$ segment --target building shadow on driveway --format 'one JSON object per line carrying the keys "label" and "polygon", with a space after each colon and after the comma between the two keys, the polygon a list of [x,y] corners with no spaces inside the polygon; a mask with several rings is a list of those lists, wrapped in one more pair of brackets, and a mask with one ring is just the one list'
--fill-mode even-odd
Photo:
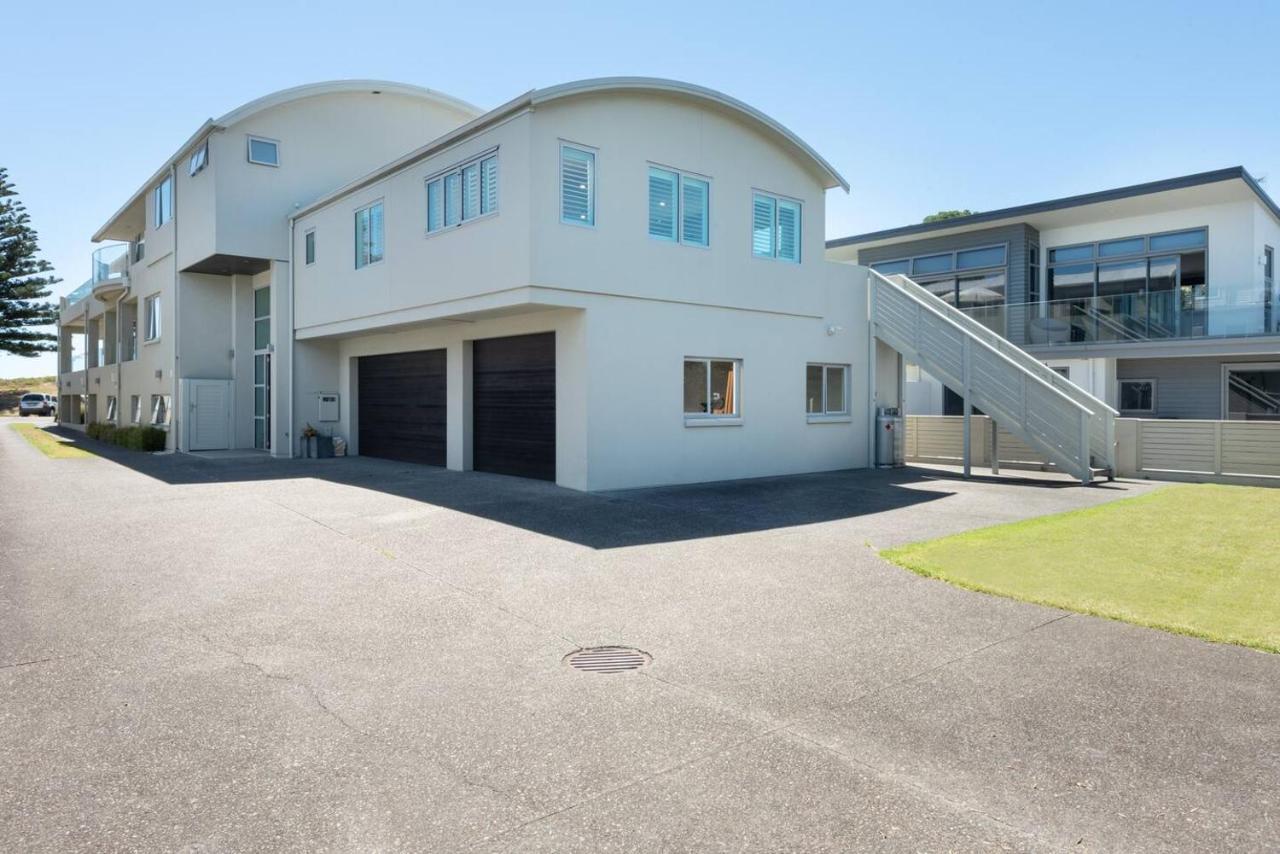
{"label": "building shadow on driveway", "polygon": [[[595,493],[580,493],[548,482],[362,457],[325,459],[274,459],[261,452],[146,454],[96,441],[75,430],[48,428],[98,456],[170,485],[184,485],[313,479],[354,488],[371,490],[468,514],[597,549],[608,549],[761,531],[847,519],[932,502],[955,494],[955,490],[939,487],[953,480],[944,474],[911,468],[888,470],[852,470]],[[1027,481],[1026,489],[1076,488],[1065,482]]]}

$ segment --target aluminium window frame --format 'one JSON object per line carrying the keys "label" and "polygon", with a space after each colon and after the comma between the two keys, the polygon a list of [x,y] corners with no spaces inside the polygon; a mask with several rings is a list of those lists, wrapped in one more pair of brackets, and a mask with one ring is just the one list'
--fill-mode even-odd
{"label": "aluminium window frame", "polygon": [[[559,223],[580,228],[597,229],[597,200],[600,170],[600,148],[558,137],[558,165],[556,189],[559,211]],[[564,207],[564,189],[563,191],[565,154],[566,148],[591,155],[591,167],[587,206],[589,219],[585,221],[566,218]]]}
{"label": "aluminium window frame", "polygon": [[[150,426],[162,427],[166,427],[171,424],[172,414],[172,400],[170,395],[161,393],[152,394],[151,411],[148,422]],[[158,420],[159,410],[162,403],[164,407],[164,418]]]}
{"label": "aluminium window frame", "polygon": [[[803,229],[806,216],[804,201],[796,197],[753,186],[750,188],[751,204],[751,226],[748,230],[748,249],[751,258],[797,265],[801,265],[804,257],[803,244]],[[756,195],[772,199],[774,203],[771,238],[772,242],[772,255],[756,254],[754,246],[755,238],[754,217]],[[780,255],[781,240],[779,214],[780,208],[779,201],[797,205],[799,217],[796,238],[796,259],[786,258]]]}
{"label": "aluminium window frame", "polygon": [[[153,344],[161,339],[163,334],[161,292],[158,291],[144,297],[142,301],[143,317],[143,345]],[[155,320],[155,334],[150,336],[151,328],[152,305],[156,305]]]}
{"label": "aluminium window frame", "polygon": [[[681,169],[656,161],[646,161],[645,181],[646,193],[646,212],[649,201],[649,170],[654,169],[675,174],[677,179],[675,191],[676,209],[673,220],[674,224],[674,237],[668,238],[655,235],[646,227],[646,233],[649,239],[659,243],[682,245],[705,250],[710,250],[712,177],[694,171]],[[705,229],[706,243],[694,243],[686,241],[683,237],[682,217],[684,209],[683,182],[686,177],[706,184]]]}
{"label": "aluminium window frame", "polygon": [[[1274,371],[1280,371],[1280,361],[1266,361],[1262,362],[1225,362],[1220,365],[1221,389],[1221,402],[1220,419],[1226,421],[1231,421],[1229,410],[1229,375],[1232,371],[1243,372],[1251,370]],[[1246,419],[1233,419],[1243,421]]]}
{"label": "aluminium window frame", "polygon": [[304,266],[310,266],[315,264],[316,260],[316,227],[312,226],[304,231]]}
{"label": "aluminium window frame", "polygon": [[[1116,405],[1118,410],[1125,413],[1131,413],[1136,417],[1147,416],[1154,417],[1158,410],[1158,383],[1156,377],[1126,377],[1117,379],[1117,388]],[[1149,383],[1151,387],[1151,405],[1149,409],[1131,409],[1122,407],[1123,399],[1123,387],[1125,383]]]}
{"label": "aluminium window frame", "polygon": [[[949,271],[917,274],[923,279],[938,278],[950,276],[954,277],[963,274],[1009,270],[1011,241],[1003,241],[994,243],[971,246],[964,246],[948,251],[925,252],[920,254],[879,259],[866,265],[873,270],[880,265],[896,263],[906,263],[908,268],[907,277],[918,283],[922,279],[917,279],[914,266],[916,260],[951,254],[952,263]],[[1001,265],[993,265],[960,269],[957,265],[958,254],[962,252],[978,251],[996,248],[1004,248],[1005,262]],[[887,274],[876,271],[882,275],[904,275],[902,274]]]}
{"label": "aluminium window frame", "polygon": [[200,144],[193,149],[189,159],[189,177],[193,177],[203,171],[209,165],[209,139],[207,136]]}
{"label": "aluminium window frame", "polygon": [[[816,412],[810,412],[806,410],[805,415],[808,423],[839,422],[846,422],[851,420],[852,414],[850,396],[850,383],[852,371],[852,366],[848,363],[816,362],[807,362],[805,366],[806,372],[805,381],[807,386],[809,368],[822,368],[822,379],[821,383],[822,393],[821,410]],[[843,373],[842,392],[844,406],[842,410],[832,411],[827,408],[828,372],[832,369],[840,369]]]}
{"label": "aluminium window frame", "polygon": [[696,413],[682,412],[685,427],[730,426],[740,426],[743,422],[743,409],[741,399],[743,359],[738,357],[708,356],[686,355],[681,360],[681,394],[683,399],[683,371],[687,362],[702,362],[706,365],[707,383],[707,404],[709,409],[711,404],[711,362],[730,362],[733,366],[734,386],[733,390],[735,410],[732,414]]}
{"label": "aluminium window frame", "polygon": [[[359,271],[382,264],[385,259],[385,197],[378,198],[352,210],[353,222],[353,267],[355,271]],[[382,254],[377,260],[370,260],[361,266],[359,262],[359,250],[356,244],[359,233],[355,218],[365,211],[370,211],[370,236],[372,236],[372,209],[378,206],[383,206],[383,224],[384,228]],[[370,242],[370,255],[372,247],[372,242]]]}
{"label": "aluminium window frame", "polygon": [[140,424],[142,416],[142,398],[140,394],[131,394],[130,398],[130,423],[135,424]]}
{"label": "aluminium window frame", "polygon": [[[423,180],[423,191],[427,201],[425,206],[426,222],[424,229],[424,237],[434,237],[454,230],[460,227],[497,216],[501,209],[502,192],[497,193],[498,201],[494,209],[465,218],[462,217],[463,206],[460,199],[459,220],[452,224],[447,223],[447,200],[445,196],[447,178],[456,172],[459,177],[459,193],[465,193],[465,186],[461,175],[465,168],[475,165],[479,171],[481,202],[483,207],[484,192],[482,163],[492,157],[499,157],[500,146],[492,146],[484,151],[429,174]],[[442,223],[437,229],[430,228],[430,184],[440,180]],[[499,182],[502,174],[500,157],[499,159]]]}
{"label": "aluminium window frame", "polygon": [[[1206,291],[1210,280],[1210,227],[1206,225],[1193,226],[1119,237],[1111,237],[1090,241],[1058,245],[1044,248],[1042,262],[1044,280],[1042,298],[1044,303],[1055,302],[1050,291],[1050,281],[1053,270],[1058,267],[1092,264],[1093,270],[1093,291],[1088,299],[1098,299],[1098,270],[1100,266],[1119,262],[1143,260],[1148,262],[1143,293],[1150,295],[1150,263],[1152,259],[1202,252],[1204,256],[1204,271]],[[1151,238],[1197,231],[1203,232],[1205,236],[1204,246],[1199,248],[1170,249],[1164,250],[1151,248]],[[1098,244],[1132,240],[1143,239],[1144,252],[1111,256],[1099,256]],[[1086,247],[1091,247],[1092,257],[1088,259],[1057,261],[1051,260],[1056,250]],[[1064,300],[1079,300],[1085,297],[1065,297]]]}
{"label": "aluminium window frame", "polygon": [[[246,161],[251,164],[266,166],[274,168],[279,168],[280,164],[280,150],[281,144],[279,140],[255,134],[246,134]],[[252,143],[256,141],[259,142],[268,143],[274,146],[276,155],[275,162],[254,159],[253,154],[253,147]]]}
{"label": "aluminium window frame", "polygon": [[[152,192],[153,209],[152,230],[157,230],[173,221],[174,215],[174,178],[172,173],[168,174],[155,185]],[[163,189],[168,186],[167,199],[167,206],[162,206]],[[161,219],[162,215],[167,212],[167,216]]]}

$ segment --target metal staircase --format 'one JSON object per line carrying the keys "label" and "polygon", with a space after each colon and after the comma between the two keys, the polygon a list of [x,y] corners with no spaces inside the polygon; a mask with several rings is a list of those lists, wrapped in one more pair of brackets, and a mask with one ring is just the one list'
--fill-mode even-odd
{"label": "metal staircase", "polygon": [[1115,422],[1118,412],[1013,344],[902,275],[889,278],[869,270],[870,310],[874,335],[947,385],[1026,443],[1044,453],[1053,464],[1089,484],[1100,474],[1110,477],[1115,471]]}

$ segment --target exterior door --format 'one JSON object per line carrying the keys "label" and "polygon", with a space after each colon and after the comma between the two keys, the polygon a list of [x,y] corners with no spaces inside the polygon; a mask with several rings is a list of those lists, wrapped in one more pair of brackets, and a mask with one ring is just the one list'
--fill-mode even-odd
{"label": "exterior door", "polygon": [[189,436],[188,449],[193,451],[226,449],[230,447],[230,382],[221,380],[192,380],[188,382],[189,406]]}

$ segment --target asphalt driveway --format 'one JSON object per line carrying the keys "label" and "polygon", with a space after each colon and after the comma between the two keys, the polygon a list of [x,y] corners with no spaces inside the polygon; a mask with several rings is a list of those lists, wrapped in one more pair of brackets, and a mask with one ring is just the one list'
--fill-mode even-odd
{"label": "asphalt driveway", "polygon": [[[1149,485],[1094,487],[963,482],[917,471],[844,473],[587,496],[537,482],[358,459],[305,461],[136,455],[92,443],[100,458],[49,460],[0,423],[0,850],[397,850],[438,851],[1263,850],[1280,841],[1280,657],[966,592],[895,569],[875,556],[875,548],[1132,495]],[[647,669],[616,675],[578,673],[561,662],[574,648],[629,644],[654,656]]]}

